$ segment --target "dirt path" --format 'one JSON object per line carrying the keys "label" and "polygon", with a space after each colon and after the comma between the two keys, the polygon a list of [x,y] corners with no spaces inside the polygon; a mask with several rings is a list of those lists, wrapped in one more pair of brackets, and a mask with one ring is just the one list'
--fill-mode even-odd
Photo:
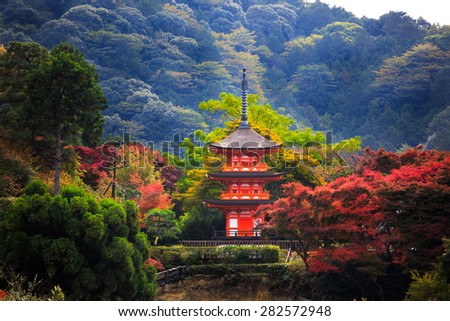
{"label": "dirt path", "polygon": [[270,300],[279,301],[290,301],[295,299],[292,295],[286,294],[277,294],[273,291],[269,290],[270,283],[268,278],[258,275],[256,276],[246,276],[245,279],[228,276],[219,279],[215,279],[205,276],[194,276],[176,284],[171,284],[158,288],[155,300],[160,301],[266,301]]}

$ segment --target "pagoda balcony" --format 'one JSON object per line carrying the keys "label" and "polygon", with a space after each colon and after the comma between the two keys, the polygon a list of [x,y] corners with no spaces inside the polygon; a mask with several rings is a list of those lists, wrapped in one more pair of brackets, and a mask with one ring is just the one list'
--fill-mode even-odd
{"label": "pagoda balcony", "polygon": [[247,230],[249,231],[243,230],[238,230],[240,231],[229,229],[225,231],[219,231],[213,230],[213,239],[225,239],[230,238],[251,239],[261,239],[261,230],[257,229]]}
{"label": "pagoda balcony", "polygon": [[253,194],[242,194],[226,193],[222,193],[220,197],[221,200],[269,200],[270,198],[270,193],[266,192],[265,193]]}
{"label": "pagoda balcony", "polygon": [[269,169],[268,168],[267,164],[263,163],[260,163],[254,166],[252,165],[244,166],[246,165],[226,165],[222,166],[222,171],[225,172],[234,172],[239,171],[243,172],[250,171],[248,172],[262,171],[266,171]]}

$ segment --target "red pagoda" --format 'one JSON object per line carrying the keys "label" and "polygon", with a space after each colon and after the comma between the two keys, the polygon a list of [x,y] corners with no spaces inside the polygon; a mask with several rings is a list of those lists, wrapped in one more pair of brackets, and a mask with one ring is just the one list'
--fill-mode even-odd
{"label": "red pagoda", "polygon": [[223,192],[218,200],[206,200],[207,207],[220,208],[226,214],[226,237],[250,237],[261,236],[257,227],[258,223],[253,217],[252,213],[259,205],[272,203],[269,192],[263,189],[267,182],[280,180],[283,174],[269,171],[267,164],[261,162],[261,158],[265,155],[277,152],[281,145],[271,141],[260,135],[252,129],[247,120],[247,93],[248,85],[246,77],[246,69],[244,69],[241,85],[242,97],[242,107],[241,122],[237,130],[221,141],[210,145],[210,151],[227,156],[227,162],[222,167],[222,171],[218,173],[208,173],[208,179],[219,181],[227,186],[227,190]]}

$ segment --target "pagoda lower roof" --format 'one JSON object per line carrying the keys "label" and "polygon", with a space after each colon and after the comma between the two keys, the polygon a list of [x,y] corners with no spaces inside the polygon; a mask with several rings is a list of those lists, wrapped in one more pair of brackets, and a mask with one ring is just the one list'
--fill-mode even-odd
{"label": "pagoda lower roof", "polygon": [[260,205],[272,204],[275,200],[221,200],[217,199],[219,200],[209,200],[205,201],[209,207],[223,208],[236,207],[242,208],[249,207],[257,207]]}
{"label": "pagoda lower roof", "polygon": [[213,179],[232,179],[236,178],[237,179],[241,178],[252,179],[279,179],[285,174],[281,172],[259,171],[230,171],[228,172],[227,172],[208,173],[208,178]]}

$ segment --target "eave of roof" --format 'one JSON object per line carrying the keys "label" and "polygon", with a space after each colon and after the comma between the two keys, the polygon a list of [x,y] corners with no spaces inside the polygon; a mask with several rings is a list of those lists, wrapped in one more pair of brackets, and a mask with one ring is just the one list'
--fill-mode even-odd
{"label": "eave of roof", "polygon": [[274,142],[270,141],[256,132],[249,126],[239,126],[237,130],[236,130],[227,137],[221,141],[210,145],[212,147],[226,149],[255,149],[278,148],[281,144]]}
{"label": "eave of roof", "polygon": [[256,179],[260,178],[265,179],[263,178],[272,179],[278,179],[282,177],[285,173],[280,172],[258,171],[239,171],[233,172],[229,172],[207,173],[208,177],[212,179],[217,178],[221,179],[222,178],[228,179],[239,178]]}
{"label": "eave of roof", "polygon": [[255,208],[261,205],[270,204],[271,204],[275,201],[273,200],[206,200],[205,203],[210,207],[224,208],[231,207],[237,207],[242,208],[249,207],[253,207]]}

